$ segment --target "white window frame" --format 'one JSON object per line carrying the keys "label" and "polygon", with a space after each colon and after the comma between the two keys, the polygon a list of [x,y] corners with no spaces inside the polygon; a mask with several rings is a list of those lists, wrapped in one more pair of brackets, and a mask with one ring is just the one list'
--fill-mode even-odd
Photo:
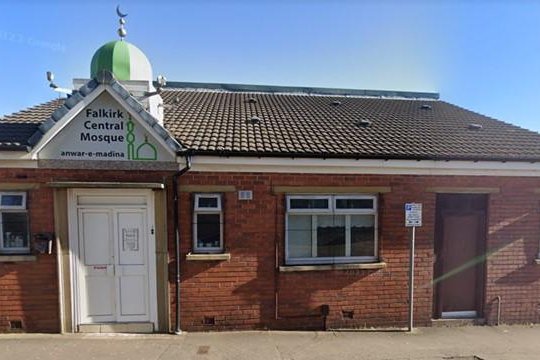
{"label": "white window frame", "polygon": [[[343,195],[337,195],[333,197],[332,205],[334,213],[339,214],[372,214],[377,212],[376,196],[369,195],[371,196],[359,195],[353,195],[349,196]],[[355,208],[349,209],[350,208],[345,209],[337,208],[337,201],[342,199],[363,200],[373,200],[373,207],[370,209],[363,209],[365,208],[357,209],[353,209]]]}
{"label": "white window frame", "polygon": [[[377,196],[372,194],[360,195],[327,195],[323,196],[317,195],[289,195],[286,197],[287,209],[285,216],[285,265],[321,264],[352,263],[364,263],[377,261],[378,257],[378,217]],[[317,243],[316,239],[317,227],[317,215],[328,215],[332,215],[345,216],[345,250],[346,256],[334,257],[317,257]],[[296,215],[312,215],[312,232],[312,256],[301,258],[289,258],[289,216]],[[351,222],[350,215],[370,215],[374,216],[374,256],[350,256],[351,246]],[[308,199],[319,198],[329,198],[330,209],[327,211],[321,211],[318,209],[290,209],[290,199],[298,199],[301,198]],[[369,199],[373,201],[373,209],[336,209],[336,199]]]}
{"label": "white window frame", "polygon": [[[327,214],[332,213],[333,204],[331,196],[321,196],[317,195],[313,196],[299,195],[292,195],[287,197],[287,213],[312,213],[316,212],[322,214]],[[328,208],[306,209],[291,209],[291,201],[296,199],[328,199]]]}
{"label": "white window frame", "polygon": [[[224,238],[223,229],[223,219],[222,194],[208,194],[202,193],[200,194],[195,194],[194,198],[193,217],[192,221],[193,235],[193,253],[219,253],[223,252],[223,236]],[[198,247],[197,242],[198,237],[197,224],[197,218],[198,214],[219,214],[220,230],[220,247]],[[217,207],[199,207],[199,198],[213,198],[217,199]]]}
{"label": "white window frame", "polygon": [[[0,192],[0,211],[5,210],[26,210],[26,193],[24,192]],[[21,196],[22,198],[22,204],[20,205],[2,205],[1,197],[6,196]]]}
{"label": "white window frame", "polygon": [[[30,234],[28,214],[27,205],[26,207],[27,194],[24,192],[0,192],[0,254],[13,254],[28,253],[30,250]],[[4,243],[3,218],[3,213],[22,213],[26,214],[27,221],[26,225],[28,238],[26,247],[5,247]],[[22,196],[22,205],[1,205],[1,197],[6,195],[15,196]]]}

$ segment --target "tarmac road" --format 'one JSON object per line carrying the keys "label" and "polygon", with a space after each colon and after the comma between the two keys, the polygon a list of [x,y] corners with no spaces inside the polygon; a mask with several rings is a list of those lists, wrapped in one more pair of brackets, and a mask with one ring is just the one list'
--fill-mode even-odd
{"label": "tarmac road", "polygon": [[502,326],[496,327],[476,326],[445,328],[421,328],[412,333],[393,331],[333,332],[295,332],[269,331],[202,333],[185,333],[181,335],[101,335],[76,334],[62,335],[36,334],[0,334],[0,359],[19,360],[39,359],[44,360],[72,359],[76,360],[143,359],[147,360],[192,359],[200,360],[231,359],[267,360],[280,359],[310,360],[325,359],[432,359],[461,360],[540,359],[540,325],[525,326]]}

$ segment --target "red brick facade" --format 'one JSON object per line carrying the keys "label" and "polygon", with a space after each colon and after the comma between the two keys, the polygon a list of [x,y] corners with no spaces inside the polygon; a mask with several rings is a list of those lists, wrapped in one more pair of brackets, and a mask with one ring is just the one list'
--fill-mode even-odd
{"label": "red brick facade", "polygon": [[[405,326],[407,318],[408,244],[408,231],[404,226],[403,204],[407,202],[421,202],[423,206],[423,226],[417,230],[415,314],[416,325],[430,325],[433,303],[432,287],[436,194],[427,189],[435,187],[496,188],[500,191],[488,195],[488,216],[486,278],[484,314],[488,324],[494,324],[497,316],[497,295],[502,298],[501,321],[507,323],[540,322],[540,265],[535,264],[540,242],[540,196],[535,189],[540,188],[540,180],[533,178],[468,176],[356,175],[326,175],[189,172],[180,178],[180,188],[187,185],[232,185],[237,190],[253,190],[253,200],[239,202],[237,192],[224,192],[224,247],[231,255],[230,261],[186,261],[185,255],[192,251],[192,193],[180,192],[181,257],[181,326],[183,330],[246,329],[266,328],[277,329],[323,329],[321,305],[329,305],[327,328],[378,326]],[[285,194],[273,192],[274,186],[390,186],[391,192],[379,194],[379,256],[387,265],[385,269],[293,272],[279,272],[278,266],[284,265],[284,242]],[[0,263],[0,332],[8,329],[10,321],[22,321],[25,331],[56,332],[60,331],[57,264],[55,255],[38,255],[36,262]],[[4,168],[0,173],[1,183],[40,183],[40,188],[28,191],[31,233],[54,231],[53,190],[45,184],[51,181],[89,181],[166,182],[169,187],[171,172],[90,171],[29,169],[10,170]],[[174,323],[174,243],[172,223],[172,197],[169,190],[168,226],[169,230],[171,323]],[[215,325],[204,324],[213,320]]]}
{"label": "red brick facade", "polygon": [[[12,262],[0,262],[0,332],[8,331],[11,326],[10,322],[21,322],[24,331],[35,332],[60,332],[60,307],[59,300],[57,258],[53,250],[53,254],[38,254],[36,261]],[[95,181],[134,181],[161,182],[169,173],[151,172],[142,173],[138,172],[78,170],[16,169],[0,169],[0,183],[39,184],[39,188],[28,191],[27,205],[28,209],[31,236],[37,233],[54,232],[53,189],[46,184],[52,181],[87,181],[91,179]]]}
{"label": "red brick facade", "polygon": [[[24,330],[36,332],[56,332],[60,331],[58,292],[58,282],[56,260],[55,255],[37,255],[37,261],[17,263],[0,263],[0,331],[9,329],[13,324],[12,322],[20,322]],[[47,232],[53,232],[54,226],[52,203],[52,189],[28,190],[28,212],[30,216],[30,233]],[[10,176],[17,177],[18,172],[2,171],[0,177],[3,181],[15,181]]]}
{"label": "red brick facade", "polygon": [[[533,178],[511,178],[451,176],[322,175],[239,173],[189,173],[181,178],[181,185],[232,185],[238,190],[253,190],[253,201],[238,201],[235,192],[224,193],[224,247],[232,255],[229,262],[210,261],[204,262],[186,261],[185,256],[191,249],[191,195],[183,192],[181,197],[182,273],[181,317],[183,330],[271,328],[275,329],[322,328],[321,304],[330,305],[326,326],[331,328],[377,326],[406,326],[408,307],[407,299],[409,232],[404,226],[404,202],[423,202],[423,226],[417,230],[415,309],[415,323],[428,326],[432,317],[433,295],[432,289],[436,193],[425,190],[435,187],[491,187],[500,189],[499,193],[488,194],[487,273],[484,310],[487,324],[496,322],[497,310],[496,296],[502,296],[501,320],[506,323],[539,322],[540,266],[535,264],[540,240],[539,196],[534,191],[540,182]],[[389,186],[392,192],[379,194],[379,255],[388,267],[378,270],[349,270],[294,272],[279,272],[276,266],[276,246],[278,265],[284,265],[284,243],[285,195],[273,193],[273,186]],[[214,319],[216,325],[204,325],[205,317]]]}

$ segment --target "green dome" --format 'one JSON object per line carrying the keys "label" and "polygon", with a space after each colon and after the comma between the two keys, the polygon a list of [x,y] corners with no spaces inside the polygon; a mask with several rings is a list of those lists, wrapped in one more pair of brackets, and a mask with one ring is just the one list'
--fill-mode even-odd
{"label": "green dome", "polygon": [[91,77],[94,78],[102,70],[107,70],[114,74],[118,80],[136,80],[153,81],[152,69],[149,61],[142,51],[135,46],[125,41],[118,40],[109,42],[99,48],[95,53],[91,62]]}

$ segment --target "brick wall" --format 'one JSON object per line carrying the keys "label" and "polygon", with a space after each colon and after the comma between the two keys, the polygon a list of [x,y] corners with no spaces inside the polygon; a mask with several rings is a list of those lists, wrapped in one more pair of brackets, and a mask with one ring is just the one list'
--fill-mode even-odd
{"label": "brick wall", "polygon": [[[0,331],[8,331],[11,327],[10,323],[20,322],[23,330],[35,332],[59,332],[58,286],[56,260],[55,255],[37,255],[37,261],[0,263]],[[42,232],[53,232],[54,226],[52,204],[52,189],[28,190],[27,202],[31,234]]]}
{"label": "brick wall", "polygon": [[[37,261],[13,262],[0,262],[0,332],[10,331],[10,322],[21,321],[24,331],[35,332],[60,332],[58,285],[57,264],[55,250],[52,255],[37,255]],[[43,232],[54,232],[53,190],[45,184],[52,181],[119,181],[160,182],[171,173],[159,172],[145,172],[147,173],[115,171],[24,169],[0,169],[0,183],[27,183],[40,184],[38,189],[28,191],[28,197],[27,201],[31,235]]]}
{"label": "brick wall", "polygon": [[[181,311],[182,329],[190,330],[273,328],[278,329],[298,328],[321,329],[323,325],[320,308],[324,304],[330,305],[327,327],[407,326],[408,245],[409,234],[404,225],[404,202],[423,202],[423,226],[417,230],[415,307],[416,325],[430,325],[433,303],[432,287],[436,194],[425,190],[429,187],[499,187],[501,193],[489,195],[487,249],[487,278],[485,296],[485,316],[489,324],[497,320],[493,301],[496,296],[502,296],[502,322],[539,322],[540,296],[540,265],[534,264],[540,241],[539,196],[532,190],[540,184],[536,179],[449,176],[311,175],[306,174],[208,173],[189,172],[181,178],[180,187],[187,185],[233,185],[238,190],[253,190],[253,201],[238,201],[236,192],[224,193],[224,211],[225,217],[224,240],[226,251],[231,253],[231,261],[185,261],[185,255],[192,250],[192,194],[181,193],[182,281]],[[278,265],[284,265],[284,239],[285,195],[272,193],[272,186],[390,186],[392,192],[379,195],[379,240],[380,258],[388,264],[385,269],[295,272],[287,273],[276,271],[276,245]],[[215,325],[205,325],[205,319],[213,318]],[[343,313],[353,313],[352,320]]]}
{"label": "brick wall", "polygon": [[[189,172],[180,178],[180,185],[233,185],[238,190],[253,190],[253,201],[238,201],[236,192],[224,193],[225,247],[232,256],[230,261],[185,261],[185,255],[192,250],[191,224],[192,208],[192,194],[182,192],[180,200],[182,291],[181,302],[182,330],[242,329],[266,328],[281,329],[321,329],[323,325],[319,310],[322,304],[330,305],[327,327],[405,326],[407,317],[408,230],[403,226],[403,203],[408,202],[422,202],[424,207],[424,226],[417,230],[415,319],[418,325],[429,325],[432,314],[433,253],[436,195],[425,191],[427,187],[498,187],[501,193],[489,194],[485,302],[485,316],[489,324],[495,323],[497,315],[497,295],[502,297],[501,320],[507,323],[540,322],[540,266],[534,262],[539,250],[540,232],[540,195],[533,190],[540,187],[540,181],[533,178],[511,178],[443,176],[321,175],[237,173],[205,173]],[[380,257],[388,266],[379,270],[318,271],[287,273],[276,271],[276,265],[284,265],[284,194],[273,194],[272,186],[390,186],[392,192],[379,195],[379,241]],[[36,262],[0,263],[0,331],[6,331],[10,320],[21,320],[27,331],[59,332],[56,256],[52,255],[39,255]],[[49,181],[117,181],[170,182],[171,172],[84,171],[35,169],[0,169],[0,182],[27,182],[43,184],[39,189],[29,191],[31,233],[53,231],[52,190],[45,185]],[[174,323],[174,242],[171,210],[168,216],[169,231],[171,323]],[[343,312],[353,312],[352,320],[343,316]],[[205,319],[214,321],[216,325],[204,325]]]}
{"label": "brick wall", "polygon": [[501,321],[507,323],[540,322],[540,265],[534,261],[539,251],[540,231],[540,195],[534,194],[530,188],[540,184],[537,180],[521,179],[504,179],[501,183],[501,193],[491,195],[489,207],[488,246],[490,254],[487,261],[487,282],[485,310],[489,323],[495,324],[497,315],[497,296],[501,296]]}

